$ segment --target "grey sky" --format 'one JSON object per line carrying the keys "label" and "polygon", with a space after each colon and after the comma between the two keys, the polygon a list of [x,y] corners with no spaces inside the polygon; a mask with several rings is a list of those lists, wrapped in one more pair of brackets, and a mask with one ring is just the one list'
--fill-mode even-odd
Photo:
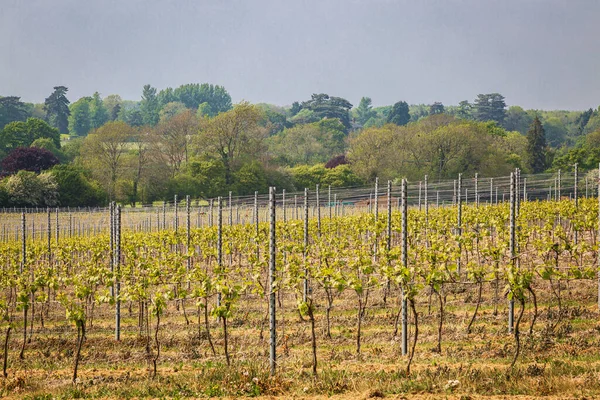
{"label": "grey sky", "polygon": [[506,96],[507,103],[542,109],[583,109],[600,105],[600,1],[592,0],[476,0],[466,1],[324,0],[320,1],[284,0],[104,0],[0,0],[0,95],[19,95],[24,101],[42,102],[56,84],[68,86],[71,101],[99,90],[103,96],[116,92],[126,99],[139,100],[143,84],[149,83],[159,89],[195,82],[207,82],[224,85],[235,101],[267,102],[283,105],[307,99],[316,91],[346,98],[356,106],[361,96],[370,96],[376,106],[403,100],[411,103],[431,103],[435,101],[453,105],[464,99],[472,101],[478,93],[499,92]]}

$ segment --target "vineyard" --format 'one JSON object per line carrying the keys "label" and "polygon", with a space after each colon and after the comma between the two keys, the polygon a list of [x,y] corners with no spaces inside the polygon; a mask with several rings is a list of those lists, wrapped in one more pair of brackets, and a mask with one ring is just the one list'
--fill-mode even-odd
{"label": "vineyard", "polygon": [[0,249],[0,308],[3,375],[1,395],[34,398],[110,397],[317,396],[380,397],[398,395],[537,395],[581,398],[600,395],[599,222],[597,188],[575,174],[522,177],[516,172],[505,178],[408,183],[341,190],[311,191],[289,195],[271,190],[269,197],[215,199],[201,203],[185,200],[160,207],[128,210],[115,205],[105,210],[4,210]]}

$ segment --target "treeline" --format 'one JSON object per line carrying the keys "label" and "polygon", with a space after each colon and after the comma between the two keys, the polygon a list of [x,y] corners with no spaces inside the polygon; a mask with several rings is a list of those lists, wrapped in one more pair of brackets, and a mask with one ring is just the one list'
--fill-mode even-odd
{"label": "treeline", "polygon": [[224,87],[204,83],[157,90],[149,85],[144,86],[140,101],[127,101],[114,94],[103,98],[97,93],[71,103],[67,98],[68,88],[58,85],[43,104],[26,104],[17,97],[0,97],[0,152],[3,179],[0,183],[0,206],[100,205],[112,200],[134,204],[151,202],[188,194],[198,198],[225,195],[230,191],[237,195],[265,192],[270,185],[290,191],[316,185],[353,186],[369,182],[375,177],[395,180],[404,177],[415,180],[427,175],[432,179],[446,179],[461,173],[479,173],[483,176],[505,175],[516,166],[526,172],[541,172],[549,169],[570,168],[574,162],[582,168],[595,168],[600,160],[600,111],[591,109],[581,112],[525,110],[517,106],[506,107],[504,96],[496,93],[478,95],[473,102],[463,101],[456,106],[446,106],[439,102],[428,105],[410,105],[403,100],[386,107],[373,107],[370,98],[363,97],[356,108],[346,99],[325,94],[313,94],[309,100],[295,102],[289,107],[248,103],[232,104],[231,97]]}

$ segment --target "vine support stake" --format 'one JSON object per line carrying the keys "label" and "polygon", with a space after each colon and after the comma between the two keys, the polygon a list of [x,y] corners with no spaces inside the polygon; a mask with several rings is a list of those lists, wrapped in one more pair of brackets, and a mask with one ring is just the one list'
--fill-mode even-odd
{"label": "vine support stake", "polygon": [[[217,265],[219,277],[222,273],[223,259],[223,230],[222,232],[223,224],[223,210],[222,197],[219,196],[217,200],[217,205],[218,209],[217,214],[218,235],[217,240]],[[221,303],[221,294],[219,291],[217,294],[217,307],[220,307]]]}
{"label": "vine support stake", "polygon": [[179,221],[178,220],[178,196],[176,195],[174,195],[174,229],[176,236],[178,232]]}
{"label": "vine support stake", "polygon": [[[598,210],[598,238],[600,238],[600,165],[599,163],[598,173],[597,186]],[[598,264],[598,278],[597,276],[598,282],[598,307],[600,310],[600,249],[599,247],[597,260]]]}
{"label": "vine support stake", "polygon": [[493,178],[490,178],[490,187],[489,204],[492,205],[493,203]]}
{"label": "vine support stake", "polygon": [[475,173],[474,181],[475,187],[475,201],[476,207],[479,207],[479,200],[478,181],[478,173]]}
{"label": "vine support stake", "polygon": [[51,225],[51,211],[49,206],[47,209],[47,245],[48,257],[50,261],[51,255],[51,232],[52,234]]}
{"label": "vine support stake", "polygon": [[[190,200],[190,196],[186,194],[186,245],[187,257],[186,255],[187,261],[187,273],[189,274],[191,270],[191,265],[190,246],[191,242],[190,238],[191,234],[191,217]],[[190,283],[188,280],[188,290],[190,287]]]}
{"label": "vine support stake", "polygon": [[276,265],[276,206],[275,187],[269,187],[269,194],[270,225],[269,234],[269,280],[270,284],[269,291],[269,303],[270,325],[270,371],[271,375],[275,375],[276,369],[276,298],[275,287]]}
{"label": "vine support stake", "polygon": [[[511,173],[510,178],[510,213],[509,222],[510,236],[509,241],[510,264],[514,266],[514,262],[516,254],[516,245],[515,241],[516,225],[516,192],[515,188],[516,184],[516,173]],[[514,326],[514,299],[510,299],[508,307],[508,333],[512,334]]]}
{"label": "vine support stake", "polygon": [[462,174],[458,173],[458,178],[457,203],[458,206],[457,217],[457,225],[458,247],[458,252],[459,250],[457,261],[457,272],[459,276],[461,273],[461,258],[462,246],[460,241],[462,234],[462,199],[461,195],[462,181]]}
{"label": "vine support stake", "polygon": [[321,210],[320,203],[319,190],[319,186],[317,183],[316,188],[316,201],[317,221],[317,231],[320,238],[321,235]]}
{"label": "vine support stake", "polygon": [[121,206],[117,205],[116,209],[115,220],[115,268],[116,272],[115,277],[115,295],[116,299],[115,306],[115,340],[120,341],[121,310],[120,289],[120,274],[121,252]]}
{"label": "vine support stake", "polygon": [[[578,165],[576,162],[574,165],[574,199],[576,212],[578,212]],[[574,242],[576,246],[578,243],[578,231],[576,227],[574,229]]]}
{"label": "vine support stake", "polygon": [[[408,238],[407,229],[407,215],[408,211],[407,202],[407,183],[406,179],[402,179],[401,196],[401,240],[402,246],[401,261],[403,266],[407,267]],[[402,354],[403,356],[407,355],[408,349],[408,325],[407,304],[407,300],[404,294],[404,290],[402,288],[401,294],[402,298],[401,307],[402,321],[401,342]]]}
{"label": "vine support stake", "polygon": [[305,272],[304,270],[305,275],[303,285],[303,301],[306,302],[308,295],[308,279],[307,277],[308,271],[306,267],[306,261],[308,254],[308,219],[309,215],[308,202],[308,188],[305,188],[304,193],[304,222],[303,243],[304,247],[303,252],[303,256],[305,267]]}

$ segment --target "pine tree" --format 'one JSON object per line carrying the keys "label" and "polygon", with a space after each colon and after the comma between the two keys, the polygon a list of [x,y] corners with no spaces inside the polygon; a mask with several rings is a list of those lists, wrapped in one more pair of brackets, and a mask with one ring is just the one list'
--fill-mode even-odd
{"label": "pine tree", "polygon": [[400,126],[405,125],[410,121],[409,107],[407,103],[403,101],[398,101],[400,102],[395,103],[392,108],[388,116],[387,121],[388,123],[392,123]]}
{"label": "pine tree", "polygon": [[64,134],[68,133],[68,127],[69,123],[68,118],[70,114],[69,101],[66,97],[67,87],[63,86],[54,87],[54,91],[45,101],[44,107],[47,113],[47,117],[51,125],[59,129],[59,132]]}
{"label": "pine tree", "polygon": [[536,116],[527,133],[527,153],[529,157],[529,162],[533,173],[543,172],[547,167],[547,147],[544,129],[541,122],[537,116]]}

